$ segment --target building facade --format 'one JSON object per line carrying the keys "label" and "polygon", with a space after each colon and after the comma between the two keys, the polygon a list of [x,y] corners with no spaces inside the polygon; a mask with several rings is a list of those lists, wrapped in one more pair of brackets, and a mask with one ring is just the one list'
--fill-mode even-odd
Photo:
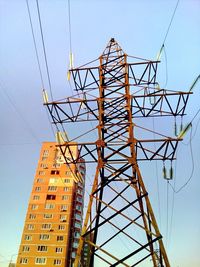
{"label": "building facade", "polygon": [[[74,174],[78,171],[81,175],[84,182],[85,174],[85,163],[81,161],[78,165],[66,164],[64,158],[57,147],[55,142],[44,142],[41,151],[30,197],[20,246],[17,261],[16,267],[26,266],[30,267],[35,266],[55,266],[64,267],[72,266],[75,256],[81,229],[82,222],[84,190],[84,183],[75,183],[74,178]],[[74,146],[72,153],[76,155],[78,148]]]}

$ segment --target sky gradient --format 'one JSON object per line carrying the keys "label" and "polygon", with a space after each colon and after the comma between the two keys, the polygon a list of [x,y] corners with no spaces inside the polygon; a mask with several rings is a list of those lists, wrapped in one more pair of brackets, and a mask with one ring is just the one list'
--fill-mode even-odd
{"label": "sky gradient", "polygon": [[[55,141],[45,109],[42,104],[42,89],[34,48],[27,8],[25,0],[0,0],[0,33],[1,37],[0,48],[0,119],[1,123],[0,140],[0,160],[1,164],[0,175],[0,267],[7,267],[11,258],[15,259],[19,247],[28,201],[42,141]],[[177,1],[167,0],[154,0],[150,1],[128,0],[71,0],[71,14],[72,48],[76,67],[99,57],[111,37],[115,38],[127,54],[154,60],[162,44]],[[156,180],[156,163],[150,163],[140,164],[141,169],[166,247],[172,267],[200,267],[199,241],[200,231],[200,193],[200,181],[199,177],[200,167],[200,130],[198,126],[199,114],[193,122],[192,135],[192,151],[194,166],[194,172],[191,180],[185,188],[179,193],[174,195],[173,191],[169,188],[168,218],[167,214],[167,184],[162,175],[162,165],[158,163],[158,175],[160,203],[160,213],[158,202],[158,188]],[[193,81],[200,73],[200,37],[199,33],[200,17],[200,0],[180,0],[174,19],[165,43],[166,57],[162,54],[158,75],[158,80],[161,86],[174,90],[188,91]],[[54,99],[60,99],[73,94],[67,81],[67,69],[69,65],[69,36],[67,0],[40,0],[39,2],[51,82]],[[189,143],[190,132],[178,149],[175,171],[175,185],[178,190],[190,176],[192,169],[191,149]],[[44,81],[45,89],[49,90],[37,14],[36,2],[33,0],[29,2]],[[200,106],[200,83],[198,83],[189,101],[186,112],[188,114],[184,119],[185,124],[191,121]],[[173,120],[170,128],[166,129],[165,122],[155,125],[155,129],[164,133],[169,130],[173,135]],[[88,166],[88,175],[92,181],[92,170]],[[87,181],[87,191],[90,192],[91,181]],[[73,138],[73,134],[69,127],[69,136]]]}

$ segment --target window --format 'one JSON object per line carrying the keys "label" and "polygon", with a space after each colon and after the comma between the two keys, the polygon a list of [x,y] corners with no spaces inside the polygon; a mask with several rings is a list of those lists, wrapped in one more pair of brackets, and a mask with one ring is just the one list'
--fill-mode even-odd
{"label": "window", "polygon": [[81,203],[82,203],[83,199],[82,197],[77,197],[77,201]]}
{"label": "window", "polygon": [[69,198],[69,196],[67,195],[63,195],[62,198],[62,200],[68,200]]}
{"label": "window", "polygon": [[55,204],[48,203],[45,205],[45,209],[54,209],[55,208]]}
{"label": "window", "polygon": [[75,231],[74,233],[74,237],[77,238],[81,237],[80,236],[80,232]]}
{"label": "window", "polygon": [[29,219],[35,219],[36,217],[36,215],[34,214],[30,214],[29,217]]}
{"label": "window", "polygon": [[57,190],[57,186],[48,186],[48,191],[56,191]]}
{"label": "window", "polygon": [[26,258],[21,258],[20,260],[20,264],[27,264],[28,263],[28,259]]}
{"label": "window", "polygon": [[39,239],[42,240],[49,240],[50,239],[50,235],[46,234],[40,234]]}
{"label": "window", "polygon": [[78,188],[77,193],[81,195],[82,195],[82,189]]}
{"label": "window", "polygon": [[70,179],[66,179],[65,177],[64,182],[65,183],[70,183],[71,180]]}
{"label": "window", "polygon": [[44,218],[47,219],[53,218],[53,214],[47,214],[49,213],[45,214],[44,213]]}
{"label": "window", "polygon": [[39,200],[40,198],[40,196],[38,195],[34,195],[33,198],[33,200]]}
{"label": "window", "polygon": [[52,183],[57,183],[58,181],[58,179],[56,178],[50,178],[49,182]]}
{"label": "window", "polygon": [[65,230],[65,225],[59,225],[58,228],[58,230]]}
{"label": "window", "polygon": [[79,205],[76,205],[76,210],[77,210],[81,211],[82,209],[83,208]]}
{"label": "window", "polygon": [[37,257],[35,260],[35,264],[46,264],[46,258],[44,257]]}
{"label": "window", "polygon": [[82,219],[80,214],[76,214],[75,217],[75,219],[82,221],[80,220]]}
{"label": "window", "polygon": [[83,189],[83,183],[82,185],[79,181],[78,186],[78,188]]}
{"label": "window", "polygon": [[63,241],[64,240],[64,236],[57,236],[57,241]]}
{"label": "window", "polygon": [[80,229],[81,228],[81,224],[77,222],[75,222],[75,226],[74,224],[75,228],[79,228]]}
{"label": "window", "polygon": [[76,257],[76,253],[74,252],[72,252],[71,257],[74,258]]}
{"label": "window", "polygon": [[57,170],[52,170],[51,173],[51,175],[59,175],[59,171]]}
{"label": "window", "polygon": [[67,209],[67,205],[61,205],[61,211],[66,211]]}
{"label": "window", "polygon": [[67,218],[67,216],[65,215],[60,215],[60,221],[65,222],[66,222]]}
{"label": "window", "polygon": [[39,175],[45,175],[45,171],[39,171]]}
{"label": "window", "polygon": [[45,161],[47,158],[48,157],[42,157],[42,161]]}
{"label": "window", "polygon": [[32,204],[31,207],[32,210],[34,210],[38,209],[38,205]]}
{"label": "window", "polygon": [[41,168],[45,168],[46,169],[47,168],[47,164],[42,163],[40,166]]}
{"label": "window", "polygon": [[47,193],[46,200],[55,200],[56,199],[56,195],[52,195],[48,194]]}
{"label": "window", "polygon": [[52,167],[57,168],[58,168],[62,165],[59,163],[54,163],[52,166]]}
{"label": "window", "polygon": [[69,191],[69,188],[67,187],[63,187],[63,191],[65,192]]}
{"label": "window", "polygon": [[34,229],[34,225],[32,224],[28,224],[27,227],[28,230],[33,230]]}
{"label": "window", "polygon": [[35,191],[37,192],[41,191],[41,187],[35,187]]}
{"label": "window", "polygon": [[49,154],[49,150],[44,150],[43,152],[43,156],[48,156]]}
{"label": "window", "polygon": [[73,248],[78,248],[78,241],[76,240],[75,239],[72,245]]}
{"label": "window", "polygon": [[40,245],[40,247],[39,245],[37,251],[42,251],[46,252],[47,250],[47,246]]}
{"label": "window", "polygon": [[61,262],[63,262],[59,259],[54,259],[54,265],[61,265]]}
{"label": "window", "polygon": [[55,251],[57,252],[55,253],[62,253],[63,252],[63,248],[59,247],[56,247]]}
{"label": "window", "polygon": [[72,175],[71,174],[71,171],[66,171],[65,175],[66,174],[68,176]]}
{"label": "window", "polygon": [[42,229],[51,229],[52,225],[50,224],[42,224]]}
{"label": "window", "polygon": [[30,251],[30,247],[28,246],[23,246],[22,251],[25,252],[29,252]]}
{"label": "window", "polygon": [[28,241],[32,240],[32,236],[30,235],[25,235],[24,238],[24,240]]}
{"label": "window", "polygon": [[36,182],[37,180],[37,183],[41,183],[45,180],[42,178],[37,178]]}

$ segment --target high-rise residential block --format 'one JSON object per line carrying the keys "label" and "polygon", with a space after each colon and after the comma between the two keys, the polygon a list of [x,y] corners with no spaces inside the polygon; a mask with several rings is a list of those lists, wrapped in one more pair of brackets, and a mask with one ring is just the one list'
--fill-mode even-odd
{"label": "high-rise residential block", "polygon": [[[84,187],[84,183],[75,183],[74,175],[78,172],[82,177],[84,182],[85,174],[85,165],[83,161],[77,164],[66,164],[64,158],[61,153],[55,142],[44,142],[41,151],[31,193],[26,216],[16,267],[26,266],[30,267],[35,266],[46,266],[51,267],[55,266],[64,267],[72,266],[73,260],[75,256],[81,229],[83,208]],[[78,152],[77,147],[73,146],[72,152],[75,157]]]}

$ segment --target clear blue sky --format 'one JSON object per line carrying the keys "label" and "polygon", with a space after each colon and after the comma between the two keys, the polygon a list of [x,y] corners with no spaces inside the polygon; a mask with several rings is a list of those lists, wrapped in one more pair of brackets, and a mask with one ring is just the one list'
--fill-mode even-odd
{"label": "clear blue sky", "polygon": [[[25,0],[0,0],[0,60],[1,64],[0,73],[0,121],[1,125],[0,138],[0,184],[0,267],[6,267],[12,255],[17,254],[30,193],[42,141],[50,141],[54,140],[44,107],[42,106],[41,85]],[[71,0],[72,48],[75,57],[74,64],[80,65],[98,57],[102,52],[110,38],[114,36],[127,54],[145,58],[154,59],[161,46],[175,6],[177,1],[167,0],[90,0]],[[200,181],[199,177],[200,169],[200,141],[199,137],[200,131],[199,126],[192,141],[194,164],[194,174],[189,184],[178,194],[174,195],[174,203],[173,216],[171,221],[173,193],[169,187],[169,206],[168,217],[169,223],[167,249],[172,267],[200,267],[199,239],[200,233]],[[187,91],[195,78],[200,74],[200,37],[199,33],[200,17],[200,0],[180,0],[172,25],[165,43],[167,58],[168,77],[167,88],[177,90]],[[67,82],[66,74],[69,63],[69,38],[67,0],[39,0],[40,6],[47,54],[54,98],[58,99],[72,94]],[[166,199],[167,185],[162,176],[162,168],[158,163],[159,188],[161,213],[158,212],[158,202],[155,169],[155,164],[141,164],[141,169],[149,192],[157,219],[166,244],[167,213],[166,208]],[[181,144],[178,151],[176,170],[176,187],[179,188],[191,175],[192,163],[189,145]],[[35,0],[30,0],[30,6],[42,70],[47,91],[48,87],[43,55]],[[187,109],[188,115],[185,119],[185,123],[190,121],[200,106],[200,82],[194,90],[194,94],[190,99]],[[164,86],[166,79],[166,58],[162,55],[158,78],[160,85]],[[194,122],[193,133],[197,125],[198,118]],[[166,131],[162,124],[162,132]],[[189,141],[188,135],[184,143]],[[89,176],[93,172],[89,169]]]}

